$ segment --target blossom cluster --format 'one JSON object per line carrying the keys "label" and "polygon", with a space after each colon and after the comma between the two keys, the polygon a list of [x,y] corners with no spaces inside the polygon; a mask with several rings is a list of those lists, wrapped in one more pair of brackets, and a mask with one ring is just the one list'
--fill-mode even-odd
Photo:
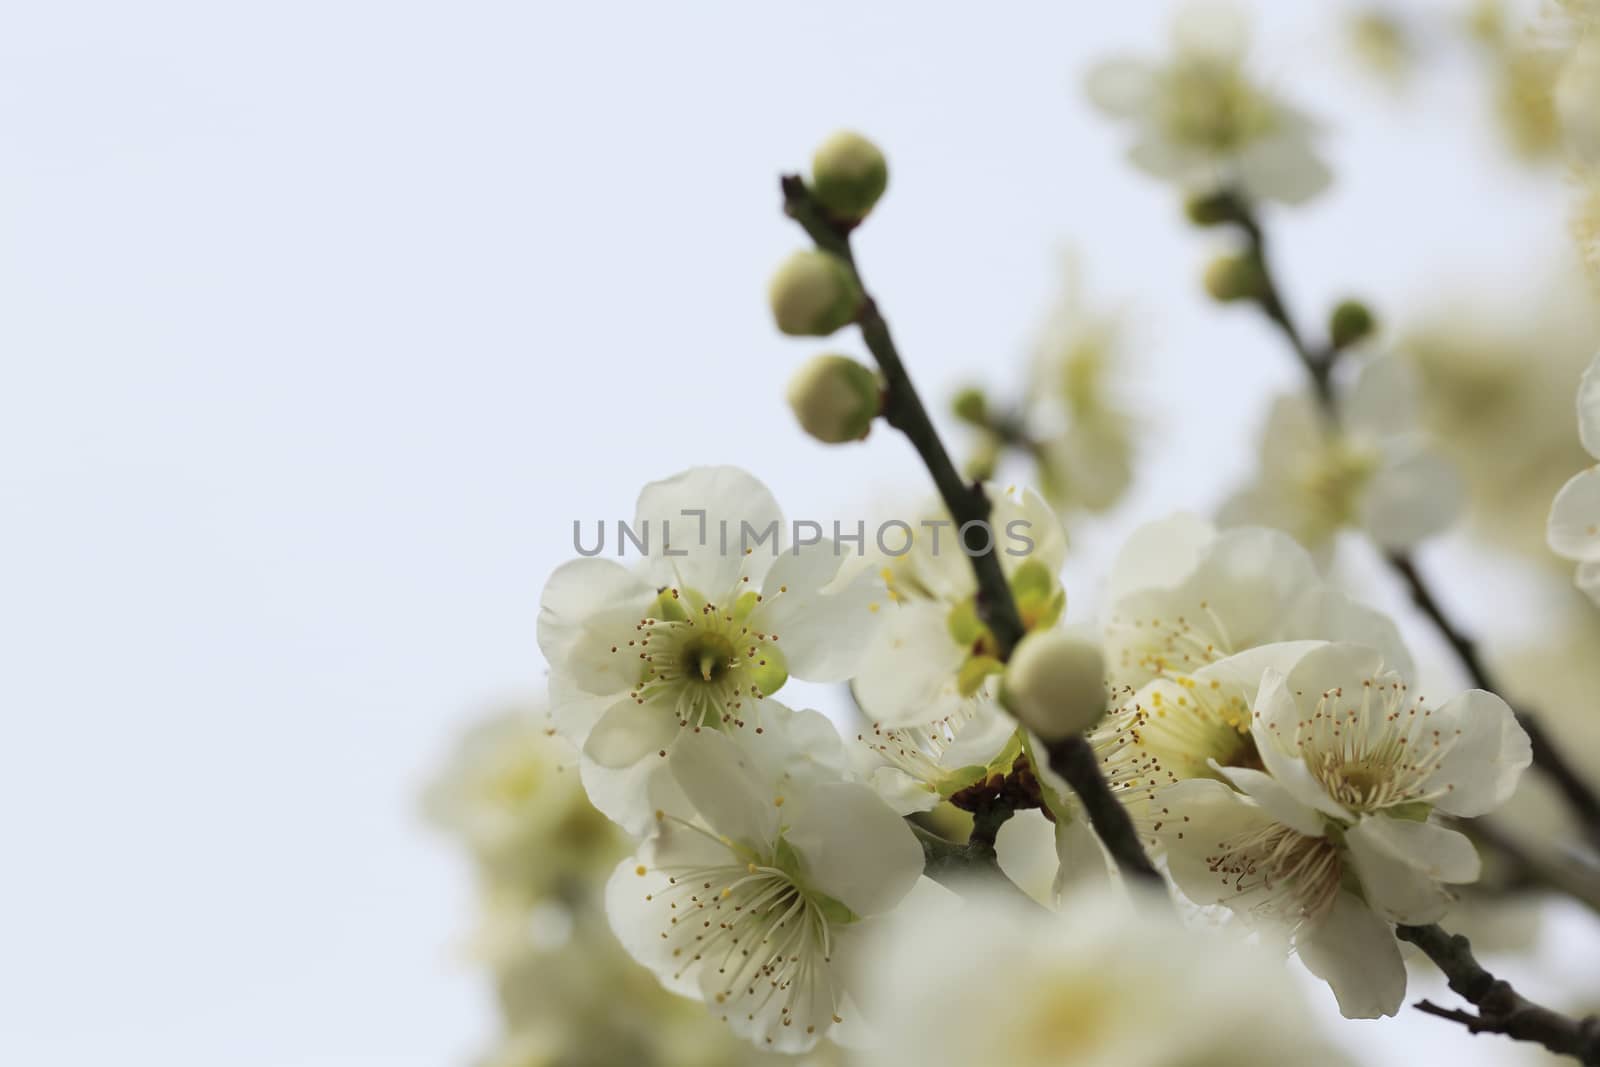
{"label": "blossom cluster", "polygon": [[[1269,273],[1256,206],[1306,204],[1332,177],[1315,147],[1318,124],[1253,78],[1241,21],[1191,10],[1177,21],[1170,57],[1109,59],[1089,73],[1089,99],[1131,131],[1132,163],[1182,191],[1196,226],[1234,229],[1241,245],[1206,276],[1211,295],[1265,312],[1309,374],[1308,387],[1271,401],[1254,471],[1209,519],[1167,506],[1142,516],[1095,587],[1067,590],[1068,523],[1111,509],[1134,478],[1133,420],[1113,385],[1117,330],[1073,301],[1046,334],[1023,402],[1001,411],[981,389],[963,390],[953,410],[979,436],[969,484],[958,477],[911,392],[847,245],[888,184],[887,165],[873,144],[851,133],[825,143],[791,213],[817,241],[782,266],[769,294],[780,331],[810,338],[858,324],[882,374],[838,352],[817,356],[793,379],[788,402],[807,434],[846,448],[885,422],[913,439],[943,495],[894,525],[903,544],[787,520],[771,489],[740,466],[696,466],[643,486],[614,558],[583,546],[544,583],[536,629],[550,693],[546,717],[510,716],[474,736],[431,796],[430,811],[466,841],[520,951],[502,962],[504,1004],[567,1004],[574,986],[695,1009],[697,1062],[715,1063],[735,1039],[754,1056],[811,1056],[894,1065],[1345,1062],[1309,1028],[1310,1009],[1282,978],[1292,957],[1348,1018],[1395,1016],[1408,989],[1400,941],[1448,916],[1486,871],[1472,821],[1507,805],[1535,757],[1528,730],[1467,648],[1468,685],[1437,692],[1394,617],[1340,580],[1343,545],[1401,576],[1451,644],[1464,645],[1418,576],[1411,554],[1493,493],[1527,480],[1519,469],[1486,476],[1476,418],[1449,409],[1458,362],[1379,347],[1373,314],[1353,300],[1333,310],[1323,343],[1297,329]],[[1548,548],[1578,563],[1577,585],[1600,603],[1600,465],[1571,476],[1548,512]],[[547,1015],[532,1011],[503,1063],[562,1063]],[[1577,385],[1578,440],[1600,461],[1600,356]],[[605,944],[571,965],[534,941],[559,903],[561,943]],[[1544,391],[1496,432],[1552,434]],[[1024,454],[1040,492],[996,478],[1011,449]],[[614,1062],[680,1062],[632,1030],[640,1046]],[[809,684],[850,699],[830,714],[804,706]],[[992,532],[1021,530],[1027,551],[1002,551]],[[1561,441],[1538,474],[1567,461],[1573,442]],[[1580,143],[1584,114],[1562,111]],[[992,535],[977,547],[965,535],[977,523]]]}
{"label": "blossom cluster", "polygon": [[[578,773],[595,805],[639,841],[610,877],[605,906],[621,943],[669,989],[703,1001],[712,1014],[761,1049],[804,1052],[823,1038],[872,1040],[873,997],[860,987],[862,948],[942,891],[924,876],[924,849],[906,815],[930,809],[978,783],[1034,764],[1061,849],[1049,881],[1059,890],[1106,872],[1072,791],[1048,770],[1044,743],[1008,710],[1006,688],[1027,684],[1000,659],[968,558],[923,551],[863,568],[825,543],[788,547],[775,561],[761,553],[723,555],[714,539],[646,557],[632,570],[613,560],[579,559],[560,568],[545,587],[538,636],[550,666],[551,720],[578,753]],[[1180,892],[1198,906],[1222,905],[1264,936],[1281,938],[1356,1017],[1395,1013],[1406,983],[1390,924],[1433,922],[1479,869],[1472,842],[1444,821],[1481,815],[1506,799],[1529,760],[1529,742],[1501,698],[1475,689],[1435,703],[1416,693],[1411,660],[1392,621],[1325,583],[1312,556],[1284,532],[1258,526],[1224,529],[1183,514],[1137,530],[1111,574],[1111,605],[1098,638],[1106,669],[1091,680],[1098,721],[1089,734],[1111,781]],[[1033,554],[1003,564],[1030,643],[1066,628],[1065,539],[1048,506],[1035,493],[995,489],[997,519],[1015,514],[1048,531]],[[776,518],[777,503],[754,476],[729,468],[695,468],[642,490],[640,518],[686,505],[735,521]],[[850,683],[864,719],[852,739],[821,714],[782,703],[789,678]]]}

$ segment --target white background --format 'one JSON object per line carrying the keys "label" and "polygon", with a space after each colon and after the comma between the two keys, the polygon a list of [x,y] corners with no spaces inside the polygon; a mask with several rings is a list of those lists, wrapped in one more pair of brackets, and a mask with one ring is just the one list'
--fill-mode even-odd
{"label": "white background", "polygon": [[[1173,195],[1124,166],[1120,133],[1091,114],[1077,89],[1087,62],[1111,50],[1163,48],[1167,4],[665,4],[57,2],[0,10],[0,1038],[0,1062],[41,1067],[98,1063],[288,1067],[459,1063],[492,1032],[486,991],[449,957],[472,905],[463,865],[416,818],[416,792],[461,725],[494,699],[539,685],[534,622],[543,577],[570,553],[571,521],[629,516],[638,485],[698,462],[737,462],[767,480],[792,517],[872,516],[925,486],[911,450],[886,431],[859,448],[824,449],[793,428],[780,393],[795,364],[818,347],[776,337],[765,307],[766,276],[801,237],[779,214],[776,177],[841,124],[871,133],[892,156],[892,192],[860,237],[861,261],[926,392],[939,397],[968,375],[1014,381],[1071,244],[1096,295],[1127,309],[1135,332],[1145,480],[1112,529],[1183,507],[1208,508],[1244,470],[1267,391],[1298,383],[1270,332],[1195,295],[1210,240],[1185,229]],[[1492,300],[1520,301],[1560,248],[1560,184],[1500,160],[1471,52],[1442,42],[1429,56],[1437,71],[1403,99],[1388,95],[1349,65],[1332,4],[1274,3],[1260,37],[1262,72],[1324,118],[1339,185],[1314,207],[1272,218],[1293,301],[1308,316],[1354,290],[1399,319],[1474,280]],[[1413,1016],[1401,1023],[1344,1025],[1374,1064],[1510,1056],[1509,1046]],[[1111,532],[1097,533],[1075,560],[1072,617],[1088,618]]]}

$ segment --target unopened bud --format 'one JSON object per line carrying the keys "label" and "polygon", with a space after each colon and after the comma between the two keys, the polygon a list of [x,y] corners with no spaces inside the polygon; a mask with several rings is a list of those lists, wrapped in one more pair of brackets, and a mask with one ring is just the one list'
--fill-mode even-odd
{"label": "unopened bud", "polygon": [[1245,253],[1220,256],[1207,266],[1203,280],[1206,291],[1218,302],[1227,302],[1258,299],[1266,292],[1266,279],[1258,257]]}
{"label": "unopened bud", "polygon": [[881,388],[876,374],[869,368],[846,356],[829,354],[815,357],[802,366],[790,381],[786,397],[803,430],[818,440],[832,444],[860,440],[867,435],[881,408]]}
{"label": "unopened bud", "polygon": [[956,417],[969,424],[981,427],[987,424],[987,399],[983,389],[976,387],[966,387],[959,391],[952,401],[952,410]]}
{"label": "unopened bud", "polygon": [[776,324],[782,333],[798,336],[827,336],[851,322],[859,312],[863,298],[860,287],[850,266],[837,256],[817,250],[795,252],[779,269],[770,283],[769,297]]}
{"label": "unopened bud", "polygon": [[881,150],[872,142],[858,134],[841,130],[827,139],[816,151],[813,158],[812,192],[829,214],[839,221],[857,222],[868,214],[885,191],[888,179],[887,162]]}
{"label": "unopened bud", "polygon": [[1233,194],[1224,192],[1193,196],[1185,203],[1185,212],[1190,222],[1199,227],[1211,227],[1239,221],[1241,217],[1241,205]]}
{"label": "unopened bud", "polygon": [[1024,725],[1048,743],[1082,733],[1103,718],[1108,703],[1102,652],[1094,644],[1055,629],[1027,634],[1014,650],[1005,672],[1001,697],[1008,711]]}
{"label": "unopened bud", "polygon": [[962,469],[963,476],[970,481],[987,481],[994,477],[1003,453],[1003,446],[1001,441],[991,433],[984,433],[970,458],[966,462]]}
{"label": "unopened bud", "polygon": [[1329,317],[1329,340],[1336,349],[1342,349],[1358,343],[1371,335],[1376,330],[1376,322],[1371,312],[1363,303],[1353,300],[1346,300],[1337,305]]}

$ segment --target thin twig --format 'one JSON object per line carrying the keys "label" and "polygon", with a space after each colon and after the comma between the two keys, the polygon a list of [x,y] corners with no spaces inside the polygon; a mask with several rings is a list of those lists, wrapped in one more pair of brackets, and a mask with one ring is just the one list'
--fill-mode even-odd
{"label": "thin twig", "polygon": [[[968,484],[961,478],[913,384],[897,350],[887,324],[862,279],[849,239],[850,227],[831,220],[799,176],[788,175],[781,182],[785,212],[799,224],[821,250],[837,255],[853,268],[865,298],[856,323],[884,378],[884,417],[889,424],[906,436],[923,460],[956,526],[974,570],[978,588],[977,607],[995,640],[1000,660],[1007,660],[1026,632],[996,551],[995,539],[987,527],[992,505],[980,484]],[[1085,803],[1092,825],[1122,870],[1133,877],[1162,881],[1145,852],[1130,817],[1111,791],[1086,743],[1080,740],[1051,747],[1051,763]]]}
{"label": "thin twig", "polygon": [[[1516,709],[1517,718],[1530,739],[1534,765],[1551,780],[1565,798],[1590,846],[1600,852],[1600,797],[1549,736],[1538,716],[1524,709]],[[1498,693],[1503,692],[1480,656],[1476,642],[1451,622],[1408,553],[1387,554],[1389,565],[1405,582],[1414,604],[1433,624],[1455,653],[1476,687]]]}
{"label": "thin twig", "polygon": [[1420,926],[1396,926],[1396,936],[1417,946],[1441,969],[1451,988],[1476,1008],[1476,1013],[1441,1007],[1425,1000],[1414,1006],[1420,1011],[1464,1025],[1471,1033],[1499,1033],[1517,1040],[1538,1043],[1554,1053],[1572,1056],[1587,1065],[1600,1065],[1600,1017],[1572,1018],[1526,999],[1505,981],[1497,978],[1475,961],[1468,938],[1449,934],[1435,924]]}
{"label": "thin twig", "polygon": [[[1163,880],[1143,848],[1127,811],[1098,769],[1098,758],[1089,742],[1080,735],[1075,735],[1047,744],[1051,767],[1073,786],[1093,825],[1107,845],[1123,872],[1157,883]],[[1114,823],[1118,828],[1117,844],[1108,839],[1103,826]]]}
{"label": "thin twig", "polygon": [[924,850],[924,874],[955,892],[966,892],[979,882],[986,887],[1000,884],[1002,891],[1011,891],[1032,902],[1031,898],[1005,876],[999,867],[997,855],[992,840],[970,840],[966,843],[951,842],[908,818],[907,822]]}

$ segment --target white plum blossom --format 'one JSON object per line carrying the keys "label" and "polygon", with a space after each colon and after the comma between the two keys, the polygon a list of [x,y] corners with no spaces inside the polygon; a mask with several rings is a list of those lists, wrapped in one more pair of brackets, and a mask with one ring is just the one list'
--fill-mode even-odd
{"label": "white plum blossom", "polygon": [[[574,560],[555,570],[543,590],[538,630],[539,644],[550,666],[551,714],[556,727],[584,753],[583,780],[596,806],[635,834],[647,829],[651,807],[647,794],[648,774],[685,731],[712,729],[732,732],[757,731],[789,710],[771,699],[790,675],[814,681],[842,681],[852,676],[875,627],[882,590],[868,575],[839,578],[845,554],[830,540],[788,547],[781,511],[763,484],[735,467],[703,467],[646,486],[640,495],[633,530],[648,531],[648,553],[635,570],[601,557]],[[772,539],[751,543],[770,531]]]}
{"label": "white plum blossom", "polygon": [[1223,525],[1266,525],[1287,531],[1309,550],[1322,556],[1331,551],[1336,533],[1347,528],[1363,529],[1382,550],[1403,551],[1450,526],[1464,504],[1464,483],[1452,464],[1432,449],[1417,423],[1414,382],[1402,360],[1377,357],[1366,362],[1349,388],[1339,390],[1340,424],[1335,428],[1306,393],[1282,395],[1273,404],[1262,436],[1257,480],[1224,504]]}
{"label": "white plum blossom", "polygon": [[1277,529],[1241,527],[1220,531],[1203,519],[1183,513],[1143,525],[1130,536],[1112,568],[1109,586],[1110,607],[1104,628],[1107,669],[1112,687],[1129,692],[1170,673],[1191,673],[1205,665],[1261,645],[1304,639],[1357,641],[1381,649],[1389,663],[1409,673],[1410,661],[1395,625],[1383,614],[1356,601],[1321,578],[1311,557],[1290,537]]}
{"label": "white plum blossom", "polygon": [[[1550,547],[1561,556],[1578,562],[1576,585],[1600,605],[1600,463],[1573,476],[1557,494],[1549,516],[1547,534]],[[1577,393],[1577,404],[1580,438],[1589,455],[1600,461],[1600,355],[1597,355],[1584,373]]]}
{"label": "white plum blossom", "polygon": [[[977,715],[981,705],[994,701],[1003,664],[977,604],[977,585],[971,562],[948,515],[942,514],[917,526],[909,550],[882,570],[892,604],[852,683],[855,695],[870,720],[881,727],[897,728],[945,722],[956,726]],[[987,524],[1026,630],[1053,626],[1064,610],[1065,596],[1058,579],[1066,551],[1066,538],[1056,514],[1036,492],[988,487],[993,510]]]}
{"label": "white plum blossom", "polygon": [[1161,900],[1128,899],[1104,885],[1069,893],[1058,914],[994,895],[978,894],[953,913],[942,913],[923,923],[899,922],[871,955],[870,986],[878,995],[872,1004],[885,1038],[866,1061],[881,1067],[966,1067],[986,1063],[1017,1067],[1273,1067],[1294,1062],[1339,1067],[1350,1062],[1318,1036],[1306,1003],[1285,977],[1283,959],[1218,931],[1184,927]]}
{"label": "white plum blossom", "polygon": [[607,911],[621,943],[671,990],[706,1001],[715,1015],[759,1048],[785,1052],[806,1051],[855,1009],[846,956],[867,922],[894,907],[922,877],[923,852],[908,826],[866,786],[838,778],[792,774],[793,753],[742,745],[714,730],[686,736],[674,749],[667,764],[682,799],[657,813],[657,830],[614,872],[607,890]]}
{"label": "white plum blossom", "polygon": [[1480,862],[1469,838],[1432,820],[1434,813],[1462,818],[1484,815],[1507,800],[1531,760],[1530,742],[1503,699],[1482,690],[1469,690],[1436,707],[1427,706],[1372,648],[1328,642],[1301,655],[1286,675],[1268,667],[1249,709],[1254,765],[1216,766],[1225,781],[1195,778],[1166,788],[1154,800],[1167,816],[1158,832],[1165,846],[1169,872],[1183,892],[1199,905],[1223,905],[1247,920],[1288,937],[1307,968],[1330,984],[1346,1017],[1393,1015],[1403,1000],[1406,973],[1389,923],[1423,924],[1439,920],[1453,898],[1448,885],[1476,881]]}
{"label": "white plum blossom", "polygon": [[1132,57],[1116,57],[1095,65],[1087,81],[1088,98],[1106,115],[1132,123],[1137,134],[1128,156],[1137,168],[1193,192],[1209,192],[1221,186],[1237,187],[1247,196],[1294,204],[1307,201],[1326,188],[1332,175],[1311,144],[1317,127],[1311,119],[1258,85],[1245,70],[1250,31],[1244,15],[1231,5],[1191,4],[1180,10],[1173,26],[1173,54],[1163,65]]}

